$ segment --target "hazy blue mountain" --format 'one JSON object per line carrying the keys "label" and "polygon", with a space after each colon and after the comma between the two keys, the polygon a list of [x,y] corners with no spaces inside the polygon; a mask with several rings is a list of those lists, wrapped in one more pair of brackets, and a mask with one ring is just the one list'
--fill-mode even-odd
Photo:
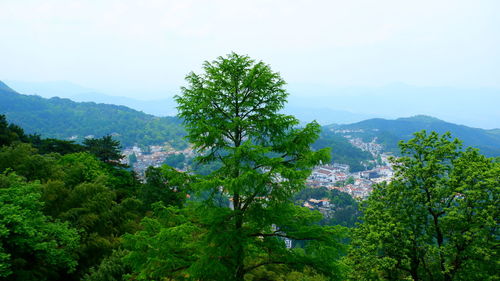
{"label": "hazy blue mountain", "polygon": [[15,92],[15,91],[4,83],[5,82],[0,81],[0,92],[8,93],[11,92],[11,93]]}
{"label": "hazy blue mountain", "polygon": [[[408,116],[422,114],[436,117],[456,124],[460,124],[487,129],[500,128],[500,112],[497,108],[500,103],[500,89],[482,88],[422,87],[398,83],[377,87],[373,86],[367,87],[360,86],[336,87],[327,85],[299,84],[295,83],[287,86],[290,95],[284,112],[296,116],[303,122],[318,121],[321,125],[333,124],[348,124],[376,117],[393,119],[402,116]],[[63,98],[69,98],[75,101],[105,103],[109,104],[122,105],[157,116],[174,116],[176,112],[173,94],[178,92],[178,87],[172,87],[151,92],[134,92],[130,90],[111,94],[81,86],[67,81],[43,82],[31,82],[7,81],[11,88],[21,93],[28,94],[34,94],[48,98],[57,96]]]}
{"label": "hazy blue mountain", "polygon": [[[326,108],[334,110],[341,110],[359,114],[370,115],[363,119],[377,117],[394,119],[403,116],[409,116],[423,114],[436,117],[457,124],[488,129],[500,128],[500,89],[486,88],[423,87],[398,83],[377,87],[363,87],[359,86],[343,87],[333,87],[325,85],[297,84],[290,84],[288,88],[291,94],[289,100],[289,104],[311,109]],[[333,120],[329,123],[345,123],[340,120]]]}
{"label": "hazy blue mountain", "polygon": [[54,81],[34,82],[18,81],[6,80],[5,82],[13,89],[18,92],[29,95],[37,95],[46,98],[56,97],[65,98],[70,98],[76,95],[83,93],[90,92],[94,92],[95,90],[85,87],[66,81]]}
{"label": "hazy blue mountain", "polygon": [[116,96],[109,96],[104,94],[92,92],[75,95],[70,99],[80,102],[92,102],[110,104],[121,105],[129,107],[143,112],[149,114],[157,116],[175,116],[177,112],[176,111],[176,105],[174,99],[150,100],[139,100],[126,97]]}
{"label": "hazy blue mountain", "polygon": [[335,123],[343,124],[357,122],[371,118],[375,117],[374,115],[366,114],[353,113],[348,111],[341,110],[337,110],[325,107],[312,107],[302,106],[299,104],[290,103],[285,106],[284,113],[292,115],[302,121],[300,122],[308,123],[315,120],[321,125],[325,125]]}
{"label": "hazy blue mountain", "polygon": [[38,82],[12,81],[6,82],[19,93],[37,95],[46,98],[58,97],[63,98],[68,98],[74,101],[81,102],[92,102],[126,106],[145,113],[158,116],[172,116],[176,115],[175,102],[172,98],[159,99],[153,100],[142,100],[126,97],[109,95],[101,93],[93,89],[84,87],[70,82],[64,81]]}
{"label": "hazy blue mountain", "polygon": [[500,135],[500,129],[492,129],[487,131],[490,133],[491,134]]}
{"label": "hazy blue mountain", "polygon": [[0,83],[0,114],[5,114],[8,120],[24,128],[27,133],[36,133],[46,137],[51,137],[63,139],[74,138],[81,140],[85,137],[91,135],[98,137],[109,134],[114,135],[125,147],[136,143],[146,145],[168,142],[175,146],[181,147],[186,144],[182,137],[185,133],[180,120],[174,117],[157,117],[123,106],[104,104],[99,104],[92,102],[75,102],[68,99],[55,97],[48,99],[33,95],[23,95],[14,91],[3,83]]}
{"label": "hazy blue mountain", "polygon": [[[98,91],[69,82],[65,81],[39,82],[11,81],[6,82],[18,92],[26,94],[32,94],[47,98],[57,97],[70,99],[79,102],[93,102],[126,106],[146,113],[158,116],[176,116],[176,104],[173,98],[169,98],[153,100],[142,100],[126,97],[103,94]],[[325,107],[311,106],[305,106],[300,102],[294,102],[293,98],[285,108],[284,112],[295,116],[305,123],[315,120],[324,125],[335,123],[351,123],[375,117],[374,115],[355,113],[343,110],[337,110],[330,108],[326,105],[321,105]]]}
{"label": "hazy blue mountain", "polygon": [[400,118],[393,120],[378,118],[366,120],[356,123],[345,125],[332,125],[324,127],[328,130],[338,130],[342,129],[355,130],[362,129],[364,132],[352,133],[348,134],[357,135],[367,140],[377,137],[379,142],[383,143],[389,151],[398,151],[397,144],[399,140],[407,140],[411,138],[413,133],[420,130],[435,131],[441,134],[448,131],[451,132],[452,136],[461,139],[465,146],[471,146],[479,148],[485,154],[491,156],[500,156],[500,135],[497,130],[487,130],[459,125],[451,123],[432,117],[421,115],[405,118]]}

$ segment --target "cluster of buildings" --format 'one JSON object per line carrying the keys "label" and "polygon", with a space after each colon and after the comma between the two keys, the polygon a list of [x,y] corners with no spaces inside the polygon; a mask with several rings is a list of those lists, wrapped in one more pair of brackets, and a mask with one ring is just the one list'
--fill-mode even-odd
{"label": "cluster of buildings", "polygon": [[354,146],[364,151],[371,153],[374,158],[380,159],[375,168],[359,172],[350,173],[348,165],[327,165],[316,167],[307,182],[308,186],[313,187],[326,187],[329,189],[337,189],[353,196],[351,197],[365,199],[371,193],[373,184],[384,182],[390,182],[395,173],[390,162],[390,155],[383,152],[383,146],[377,142],[377,137],[373,138],[370,142],[364,142],[360,137],[355,137],[351,134],[363,132],[362,129],[345,129],[341,130],[335,130],[334,132],[340,134],[344,137]]}
{"label": "cluster of buildings", "polygon": [[[354,135],[351,134],[362,133],[365,131],[362,129],[339,129],[335,130],[331,130],[336,134],[340,134],[350,142],[354,146],[364,151],[370,152],[374,157],[380,155],[383,150],[383,146],[377,142],[377,137],[375,137],[369,142],[364,142],[361,138],[352,136]],[[378,131],[378,129],[373,129],[373,131]]]}
{"label": "cluster of buildings", "polygon": [[342,167],[331,165],[322,165],[316,167],[312,172],[310,176],[307,181],[307,185],[311,187],[318,187],[332,184],[340,181],[344,181],[348,179],[349,175],[349,165],[343,165]]}
{"label": "cluster of buildings", "polygon": [[136,146],[123,150],[122,153],[125,157],[123,158],[122,163],[132,166],[135,172],[139,175],[143,175],[146,169],[151,166],[158,167],[162,165],[169,156],[177,154],[183,154],[187,157],[192,157],[194,153],[191,147],[189,147],[183,150],[175,150],[167,144],[163,145],[152,145],[148,147],[147,151],[142,150],[140,147]]}
{"label": "cluster of buildings", "polygon": [[384,181],[390,181],[394,173],[391,166],[387,165],[377,167],[373,169],[354,173],[350,173],[346,164],[341,167],[338,165],[323,165],[315,168],[310,176],[307,180],[307,186],[314,188],[325,187],[329,189],[337,189],[343,192],[349,193],[352,197],[364,199],[371,193],[373,184],[380,183]]}
{"label": "cluster of buildings", "polygon": [[377,155],[381,154],[383,147],[382,145],[376,142],[377,141],[377,137],[376,137],[369,142],[363,142],[362,138],[354,137],[350,136],[352,135],[344,135],[352,145],[364,151],[370,152],[373,156],[377,156]]}
{"label": "cluster of buildings", "polygon": [[[317,166],[313,171],[306,183],[309,187],[314,188],[325,187],[329,189],[336,189],[349,194],[354,198],[365,199],[372,191],[373,185],[385,181],[389,182],[394,174],[391,164],[389,162],[390,155],[382,153],[382,145],[376,143],[376,137],[369,143],[363,142],[361,138],[353,137],[347,133],[356,133],[356,130],[342,130],[335,133],[341,133],[348,139],[350,143],[359,148],[370,153],[375,157],[381,158],[381,163],[372,169],[353,173],[349,171],[349,165],[336,163],[332,164]],[[188,158],[194,157],[194,153],[191,147],[181,150],[175,150],[166,143],[163,145],[152,145],[146,148],[146,151],[137,146],[125,149],[123,152],[124,157],[122,162],[133,167],[134,171],[140,176],[144,175],[145,170],[150,166],[157,167],[161,166],[169,156],[177,154],[183,154]],[[304,203],[305,207],[313,208],[321,210],[322,208],[329,209],[330,205],[328,199],[318,200],[314,199],[310,199]]]}

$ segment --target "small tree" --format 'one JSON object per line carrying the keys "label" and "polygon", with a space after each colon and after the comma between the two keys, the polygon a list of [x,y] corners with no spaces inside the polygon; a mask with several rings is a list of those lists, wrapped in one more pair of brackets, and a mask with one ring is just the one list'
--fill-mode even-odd
{"label": "small tree", "polygon": [[5,145],[6,146],[7,146],[14,142],[27,142],[29,138],[25,135],[24,130],[20,127],[14,124],[9,124],[7,120],[5,115],[1,114],[0,115],[0,147]]}
{"label": "small tree", "polygon": [[120,149],[121,147],[119,141],[113,139],[110,135],[106,135],[101,138],[93,138],[85,139],[83,143],[85,147],[90,153],[95,155],[99,159],[102,161],[113,164],[118,164],[118,161],[125,157],[121,153]]}
{"label": "small tree", "polygon": [[362,224],[354,232],[353,247],[349,256],[353,266],[352,280],[498,280],[498,241],[500,178],[500,164],[479,154],[477,150],[470,149],[462,151],[458,140],[450,140],[450,134],[440,136],[434,132],[428,134],[422,130],[410,141],[399,143],[403,157],[395,161],[396,174],[393,182],[376,186],[373,192],[363,206]]}

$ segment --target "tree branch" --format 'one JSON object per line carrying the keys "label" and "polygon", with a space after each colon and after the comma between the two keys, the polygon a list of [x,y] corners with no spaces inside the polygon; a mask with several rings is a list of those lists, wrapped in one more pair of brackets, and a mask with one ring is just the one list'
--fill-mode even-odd
{"label": "tree branch", "polygon": [[288,263],[283,261],[268,261],[266,262],[262,262],[246,268],[244,270],[245,273],[247,273],[257,268],[265,265],[278,264],[293,264],[292,262]]}

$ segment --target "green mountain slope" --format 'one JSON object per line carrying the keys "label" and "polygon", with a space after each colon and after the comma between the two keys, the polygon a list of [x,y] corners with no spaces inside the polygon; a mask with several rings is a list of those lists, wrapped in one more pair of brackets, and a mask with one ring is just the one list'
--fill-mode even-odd
{"label": "green mountain slope", "polygon": [[325,130],[320,134],[320,137],[318,139],[312,146],[314,149],[331,148],[331,160],[333,163],[348,164],[350,167],[351,172],[361,171],[365,169],[364,165],[361,164],[361,162],[366,162],[370,160],[373,160],[373,156],[369,152],[363,151],[349,143],[347,139],[337,134],[333,134]]}
{"label": "green mountain slope", "polygon": [[8,86],[6,84],[1,81],[0,82],[0,93],[4,92],[8,93],[9,92],[16,92]]}
{"label": "green mountain slope", "polygon": [[427,116],[420,115],[412,117],[390,120],[377,118],[346,125],[336,125],[324,126],[329,130],[364,130],[361,132],[351,132],[349,134],[361,137],[365,140],[370,140],[377,136],[378,142],[383,144],[388,151],[397,152],[397,144],[399,140],[407,140],[411,138],[413,133],[424,129],[428,131],[435,131],[439,133],[451,132],[452,136],[461,139],[465,146],[471,146],[479,148],[481,152],[489,156],[500,156],[500,135],[497,130],[487,130],[449,123],[439,119]]}
{"label": "green mountain slope", "polygon": [[10,122],[15,123],[24,128],[27,133],[36,133],[46,137],[66,139],[77,135],[77,140],[81,140],[86,136],[92,135],[96,137],[111,134],[125,146],[130,146],[136,143],[146,145],[167,142],[176,147],[183,147],[187,144],[182,138],[185,134],[180,120],[173,117],[157,117],[122,106],[103,104],[98,104],[91,102],[74,102],[68,99],[55,98],[47,99],[32,95],[23,95],[16,92],[0,81],[0,114],[5,114]]}

